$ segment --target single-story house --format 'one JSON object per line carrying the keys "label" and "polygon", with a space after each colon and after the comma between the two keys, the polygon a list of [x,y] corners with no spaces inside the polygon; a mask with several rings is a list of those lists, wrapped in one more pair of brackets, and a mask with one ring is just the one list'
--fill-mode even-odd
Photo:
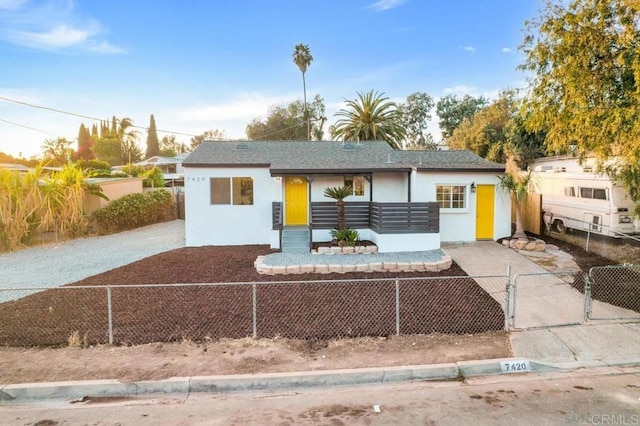
{"label": "single-story house", "polygon": [[493,240],[509,236],[511,229],[510,195],[499,188],[499,178],[505,171],[504,165],[490,162],[469,151],[398,151],[383,141],[342,142],[335,141],[205,141],[182,162],[185,175],[186,246],[269,244],[272,248],[287,251],[287,232],[306,231],[307,252],[313,242],[331,241],[330,231],[337,226],[336,202],[324,195],[324,189],[351,184],[354,194],[345,199],[347,226],[358,231],[361,239],[373,241],[381,252],[436,250],[442,242]]}

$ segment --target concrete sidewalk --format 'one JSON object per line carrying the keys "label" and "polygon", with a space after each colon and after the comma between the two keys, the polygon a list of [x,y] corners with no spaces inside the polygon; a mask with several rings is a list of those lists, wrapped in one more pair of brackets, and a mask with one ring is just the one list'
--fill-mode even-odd
{"label": "concrete sidewalk", "polygon": [[[583,324],[583,295],[556,276],[551,275],[543,268],[516,251],[491,241],[480,241],[467,243],[443,244],[442,248],[469,276],[506,276],[510,266],[512,278],[519,274],[542,274],[523,278],[517,297],[516,325],[523,330],[510,331],[510,338],[514,356],[544,362],[565,364],[599,362],[640,361],[640,322],[617,322],[592,320]],[[506,295],[506,280],[486,279],[475,280],[504,307]],[[601,312],[606,311],[610,316],[639,317],[637,313],[594,300]],[[532,329],[526,328],[551,326],[555,324],[566,324],[573,322],[581,325]]]}

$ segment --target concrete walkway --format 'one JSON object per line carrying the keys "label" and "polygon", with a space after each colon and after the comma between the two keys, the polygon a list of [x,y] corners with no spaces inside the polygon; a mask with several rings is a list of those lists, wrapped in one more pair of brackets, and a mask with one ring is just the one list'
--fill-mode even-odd
{"label": "concrete walkway", "polygon": [[[515,312],[515,325],[520,329],[509,333],[514,356],[549,362],[584,362],[612,360],[640,360],[640,323],[629,323],[591,320],[584,324],[584,296],[561,278],[569,279],[571,274],[554,275],[516,251],[489,240],[480,242],[443,244],[442,248],[468,275],[476,277],[495,276],[491,278],[475,278],[476,282],[501,304],[504,310],[506,298],[506,277],[510,268],[511,277],[516,277]],[[638,318],[638,313],[594,300],[594,308],[607,317]],[[541,329],[540,327],[573,324],[583,324]]]}

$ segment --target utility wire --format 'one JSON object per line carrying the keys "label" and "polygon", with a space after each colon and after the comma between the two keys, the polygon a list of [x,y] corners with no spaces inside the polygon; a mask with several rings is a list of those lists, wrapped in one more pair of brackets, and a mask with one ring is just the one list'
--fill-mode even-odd
{"label": "utility wire", "polygon": [[14,125],[32,130],[43,133],[47,134],[54,135],[53,133],[39,129],[29,126],[15,122],[8,120],[0,118],[0,121]]}
{"label": "utility wire", "polygon": [[[90,116],[62,110],[50,107],[42,106],[0,96],[0,100],[6,101],[25,106],[63,114],[77,117],[99,122],[107,122],[110,121]],[[298,127],[305,125],[307,123],[300,123],[260,135],[260,139],[255,139],[257,140]],[[0,119],[0,121],[5,122],[29,129],[48,134],[53,134],[53,133],[34,128],[29,126],[10,121],[8,120]],[[200,136],[199,135],[156,129],[157,132],[194,137]],[[131,124],[130,127],[148,131],[148,127]],[[122,121],[116,118],[116,123]]]}
{"label": "utility wire", "polygon": [[[82,118],[88,119],[93,121],[102,122],[106,122],[110,121],[86,115],[71,112],[58,109],[29,103],[8,98],[0,96],[0,100],[14,103],[33,108],[35,108],[49,111]],[[187,136],[195,137],[197,135],[186,133],[178,132],[156,129],[157,132]],[[135,125],[131,125],[130,127],[139,129],[148,130],[148,128],[143,126]],[[116,118],[116,123],[122,121]],[[12,123],[12,124],[20,125],[16,123]]]}

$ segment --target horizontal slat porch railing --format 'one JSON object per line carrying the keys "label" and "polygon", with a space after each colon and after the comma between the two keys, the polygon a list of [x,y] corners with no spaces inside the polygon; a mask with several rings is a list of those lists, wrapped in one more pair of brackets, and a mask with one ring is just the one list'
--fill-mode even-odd
{"label": "horizontal slat porch railing", "polygon": [[370,229],[379,234],[420,233],[439,233],[439,208],[438,204],[434,202],[420,203],[384,203],[372,202],[370,206]]}
{"label": "horizontal slat porch railing", "polygon": [[[312,229],[337,229],[337,202],[311,202],[311,225]],[[370,202],[344,202],[346,226],[353,229],[369,228],[370,220]]]}
{"label": "horizontal slat porch railing", "polygon": [[[369,202],[345,202],[345,215],[347,227],[354,229],[371,229],[379,234],[410,233],[439,233],[439,207],[436,202],[416,203],[391,203]],[[335,229],[337,225],[337,206],[335,202],[311,202],[311,219],[310,228],[315,229]],[[282,229],[283,225],[282,202],[272,202],[272,221],[274,230]]]}

